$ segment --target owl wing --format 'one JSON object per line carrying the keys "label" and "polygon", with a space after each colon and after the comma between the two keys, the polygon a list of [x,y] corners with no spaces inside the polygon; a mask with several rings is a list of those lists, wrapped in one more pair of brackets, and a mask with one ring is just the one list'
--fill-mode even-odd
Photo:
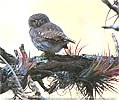
{"label": "owl wing", "polygon": [[53,40],[51,41],[62,42],[69,42],[76,43],[74,42],[76,41],[72,40],[66,36],[63,32],[55,30],[47,30],[49,31],[45,30],[41,32],[40,30],[37,35],[37,36],[45,39],[50,41]]}

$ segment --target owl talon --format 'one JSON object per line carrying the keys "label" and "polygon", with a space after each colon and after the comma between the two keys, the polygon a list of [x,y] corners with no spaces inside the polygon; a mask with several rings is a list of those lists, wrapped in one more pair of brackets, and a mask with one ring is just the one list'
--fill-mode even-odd
{"label": "owl talon", "polygon": [[44,51],[46,52],[42,53],[43,56],[55,56],[55,53],[48,52]]}

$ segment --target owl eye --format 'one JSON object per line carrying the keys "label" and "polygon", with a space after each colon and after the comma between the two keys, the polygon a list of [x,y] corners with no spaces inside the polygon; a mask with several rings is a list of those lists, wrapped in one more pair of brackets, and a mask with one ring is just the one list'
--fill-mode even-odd
{"label": "owl eye", "polygon": [[38,22],[35,20],[31,21],[35,24]]}
{"label": "owl eye", "polygon": [[41,23],[44,23],[46,21],[43,19],[42,18]]}

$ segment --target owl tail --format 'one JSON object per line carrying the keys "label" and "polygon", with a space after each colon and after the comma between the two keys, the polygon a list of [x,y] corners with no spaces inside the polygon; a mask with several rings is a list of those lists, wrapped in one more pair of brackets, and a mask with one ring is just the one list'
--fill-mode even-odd
{"label": "owl tail", "polygon": [[77,42],[71,39],[66,36],[64,39],[65,41],[74,43],[75,44]]}
{"label": "owl tail", "polygon": [[[71,42],[75,44],[76,42],[73,40],[69,38],[65,38],[65,39],[67,42]],[[68,48],[67,44],[63,46],[63,48],[68,49]]]}
{"label": "owl tail", "polygon": [[75,44],[77,42],[69,38],[66,39],[68,40],[66,41],[71,42]]}

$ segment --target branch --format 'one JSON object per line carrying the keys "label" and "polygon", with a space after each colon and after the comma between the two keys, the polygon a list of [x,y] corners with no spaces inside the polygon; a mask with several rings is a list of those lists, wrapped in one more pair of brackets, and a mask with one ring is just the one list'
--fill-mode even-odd
{"label": "branch", "polygon": [[105,26],[102,26],[102,28],[107,29],[113,29],[117,31],[119,31],[119,25],[109,25]]}
{"label": "branch", "polygon": [[46,63],[40,63],[36,65],[37,66],[33,68],[37,68],[37,72],[39,70],[48,70],[53,72],[64,71],[76,71],[76,69],[79,69],[80,71],[85,68],[89,66],[90,66],[91,62],[92,64],[93,59],[89,59],[81,56],[72,56],[74,57],[70,56],[63,56],[57,55],[54,57],[50,57],[46,60],[50,61]]}
{"label": "branch", "polygon": [[[93,61],[93,59],[89,59],[81,56],[74,56],[60,55],[56,55],[52,57],[43,57],[41,56],[37,57],[37,58],[37,59],[40,59],[40,62],[27,72],[26,76],[29,75],[30,75],[32,79],[39,82],[41,86],[45,91],[49,91],[49,87],[48,89],[44,84],[42,80],[43,78],[51,76],[58,72],[66,71],[69,72],[79,72],[83,70],[85,68],[91,65]],[[16,82],[14,82],[14,80],[13,76],[9,75],[8,76],[7,73],[8,75],[9,70],[8,70],[4,67],[6,69],[5,71],[2,67],[1,72],[2,74],[1,77],[2,80],[4,75],[5,78],[6,76],[6,74],[7,76],[7,79],[6,77],[4,82],[3,83],[3,79],[1,82],[2,82],[2,86],[0,87],[4,87],[2,91],[0,92],[2,93],[10,89],[11,89],[12,85],[16,84]],[[19,79],[22,86],[23,87],[27,86],[25,85],[27,84],[24,84],[26,80],[26,77],[22,76],[25,74],[18,75],[21,73],[16,72],[16,73]],[[11,64],[12,65],[14,66],[16,63],[16,58],[15,61],[12,61]],[[36,57],[34,57],[32,58],[31,58],[30,62],[32,62]],[[6,56],[7,54],[4,49],[4,53]],[[10,88],[9,85],[7,83],[11,84]],[[24,52],[26,51],[22,48],[22,49]],[[9,59],[9,57],[8,55],[7,58],[8,59]],[[13,88],[12,88],[13,90],[15,89]],[[3,74],[6,73],[5,75]],[[9,61],[11,60],[9,60],[7,60]],[[20,49],[21,51],[21,48]],[[2,72],[3,71],[5,72]]]}
{"label": "branch", "polygon": [[113,5],[107,0],[102,0],[102,2],[106,4],[109,8],[113,10],[118,14],[119,14],[119,12],[118,7],[116,7]]}
{"label": "branch", "polygon": [[[22,44],[22,46],[20,49],[21,55],[19,56],[18,54],[18,59],[19,63],[17,65],[14,62],[11,64],[14,69],[15,72],[23,89],[28,85],[31,90],[36,92],[39,95],[35,95],[33,98],[41,98],[40,91],[35,84],[34,81],[37,81],[43,89],[49,93],[50,94],[58,90],[58,89],[62,89],[66,90],[68,88],[72,88],[76,85],[77,90],[79,91],[85,96],[92,98],[93,90],[95,89],[95,84],[99,83],[100,84],[96,86],[96,88],[102,89],[101,92],[97,90],[95,90],[97,93],[102,94],[104,90],[103,88],[106,88],[104,84],[109,85],[107,82],[110,82],[110,79],[115,80],[116,80],[113,76],[119,75],[118,70],[119,70],[118,63],[115,63],[115,59],[117,58],[111,58],[111,56],[107,57],[108,56],[103,56],[85,55],[79,56],[75,55],[69,56],[71,55],[63,55],[45,56],[45,57],[41,55],[42,56],[35,57],[29,58],[31,57],[27,57],[27,54],[25,54],[24,46]],[[4,67],[2,67],[0,71],[1,75],[0,76],[1,86],[1,90],[0,92],[2,93],[10,89],[12,89],[15,94],[17,95],[19,94],[28,98],[31,98],[30,96],[20,93],[19,92],[16,80],[15,80],[13,75],[11,74],[9,74],[8,66]],[[49,78],[47,77],[52,77],[52,80],[50,80],[50,84],[47,85],[49,86],[43,85],[45,84],[43,80],[45,78]],[[106,83],[105,81],[100,81],[102,80],[106,80]],[[115,68],[113,67],[116,66]]]}
{"label": "branch", "polygon": [[[14,64],[18,63],[17,59],[12,55],[8,53],[3,49],[0,47],[0,55],[4,58],[5,58],[6,61],[10,64]],[[5,65],[5,63],[0,57],[0,63],[4,63]]]}

